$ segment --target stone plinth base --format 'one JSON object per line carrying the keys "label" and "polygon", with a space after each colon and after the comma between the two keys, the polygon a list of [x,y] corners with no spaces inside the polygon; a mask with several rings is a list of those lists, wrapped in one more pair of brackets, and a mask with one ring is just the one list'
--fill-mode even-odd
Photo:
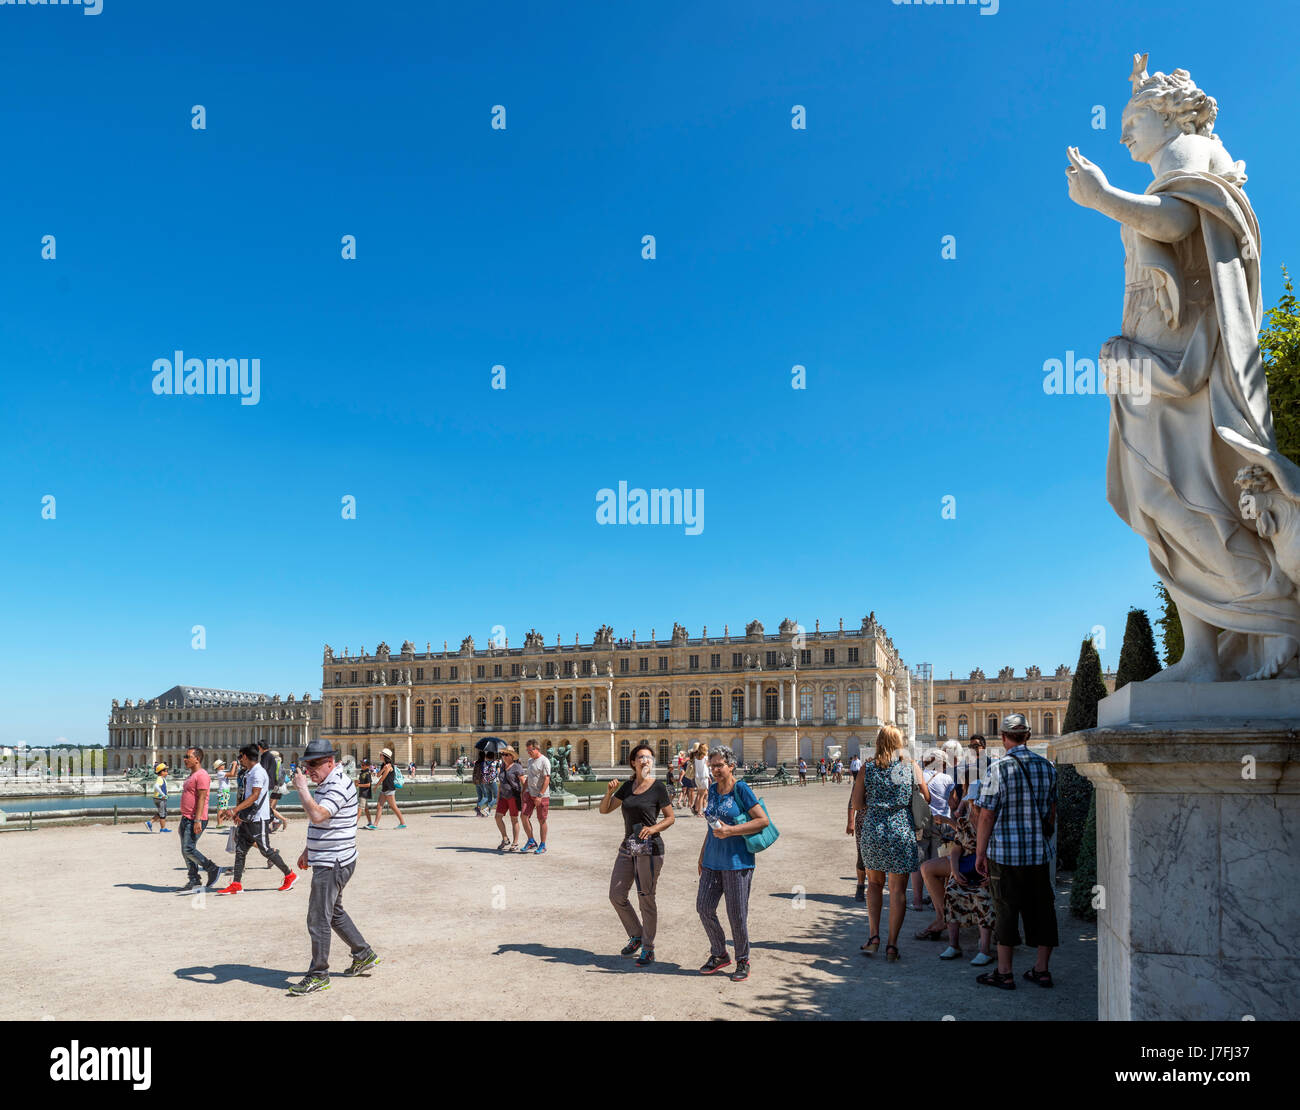
{"label": "stone plinth base", "polygon": [[1098,726],[1104,728],[1135,724],[1151,725],[1161,723],[1184,725],[1191,722],[1221,722],[1224,726],[1241,727],[1287,722],[1300,725],[1300,680],[1200,683],[1148,681],[1128,684],[1098,704]]}
{"label": "stone plinth base", "polygon": [[[1300,1016],[1300,947],[1295,940],[1295,922],[1300,903],[1300,705],[1289,713],[1296,720],[1255,727],[1228,727],[1208,721],[1092,729],[1063,736],[1050,749],[1051,759],[1072,764],[1097,788],[1099,1016],[1102,1020],[1290,1020]],[[1259,690],[1270,683],[1241,684]]]}

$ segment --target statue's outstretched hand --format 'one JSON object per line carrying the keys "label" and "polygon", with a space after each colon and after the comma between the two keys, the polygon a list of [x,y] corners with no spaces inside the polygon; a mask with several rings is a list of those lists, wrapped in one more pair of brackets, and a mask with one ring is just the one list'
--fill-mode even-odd
{"label": "statue's outstretched hand", "polygon": [[1102,171],[1079,152],[1078,148],[1070,147],[1066,149],[1070,165],[1066,170],[1069,196],[1076,203],[1089,208],[1096,207],[1096,203],[1108,186],[1107,178]]}

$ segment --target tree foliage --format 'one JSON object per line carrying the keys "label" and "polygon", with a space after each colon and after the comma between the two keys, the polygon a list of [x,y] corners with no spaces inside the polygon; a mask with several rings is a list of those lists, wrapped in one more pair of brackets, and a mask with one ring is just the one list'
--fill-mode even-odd
{"label": "tree foliage", "polygon": [[1157,581],[1156,590],[1161,602],[1161,615],[1156,623],[1161,629],[1164,659],[1164,665],[1168,667],[1180,660],[1184,649],[1184,641],[1181,621],[1176,604],[1162,581]]}
{"label": "tree foliage", "polygon": [[1118,690],[1130,682],[1142,681],[1154,675],[1162,669],[1156,653],[1152,628],[1147,613],[1139,608],[1131,608],[1128,613],[1125,633],[1116,676],[1115,689]]}
{"label": "tree foliage", "polygon": [[[1058,766],[1057,862],[1060,869],[1076,870],[1088,811],[1094,791],[1091,782],[1068,764]],[[1091,639],[1084,638],[1073,678],[1063,731],[1067,733],[1097,727],[1097,703],[1107,694],[1098,653]]]}
{"label": "tree foliage", "polygon": [[1277,305],[1266,313],[1267,322],[1260,335],[1260,348],[1266,371],[1271,406],[1278,449],[1293,462],[1300,466],[1300,309],[1289,273],[1282,267],[1284,292]]}

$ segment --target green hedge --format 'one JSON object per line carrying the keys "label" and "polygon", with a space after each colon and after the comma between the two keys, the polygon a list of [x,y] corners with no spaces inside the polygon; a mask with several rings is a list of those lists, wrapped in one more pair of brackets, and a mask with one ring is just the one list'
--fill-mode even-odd
{"label": "green hedge", "polygon": [[1092,904],[1092,889],[1097,881],[1097,864],[1096,799],[1094,792],[1088,808],[1070,895],[1070,909],[1074,916],[1089,921],[1097,921],[1097,913]]}

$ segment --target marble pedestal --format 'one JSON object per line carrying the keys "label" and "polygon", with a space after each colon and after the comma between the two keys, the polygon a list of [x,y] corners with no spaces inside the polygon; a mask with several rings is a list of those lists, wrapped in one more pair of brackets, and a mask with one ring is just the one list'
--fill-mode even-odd
{"label": "marble pedestal", "polygon": [[[1099,1017],[1104,1020],[1272,1020],[1300,1017],[1300,950],[1295,925],[1300,913],[1300,682],[1135,685],[1101,702],[1098,728],[1061,736],[1048,752],[1058,763],[1069,763],[1095,783],[1097,792],[1098,882],[1104,902],[1098,909]],[[1203,715],[1175,720],[1180,705]],[[1250,688],[1261,692],[1252,704]]]}

